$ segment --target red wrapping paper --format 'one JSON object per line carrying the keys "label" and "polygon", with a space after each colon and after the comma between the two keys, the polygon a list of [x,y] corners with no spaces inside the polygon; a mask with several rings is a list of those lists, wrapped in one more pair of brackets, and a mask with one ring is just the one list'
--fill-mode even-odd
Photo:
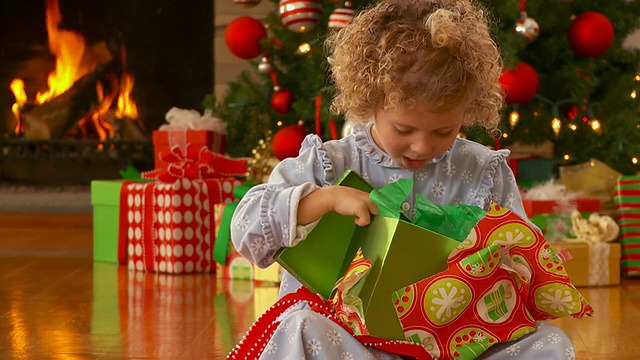
{"label": "red wrapping paper", "polygon": [[118,259],[121,264],[128,264],[129,268],[141,271],[173,273],[212,272],[216,269],[213,258],[213,247],[215,239],[215,205],[233,202],[233,189],[242,182],[227,175],[243,175],[246,171],[246,159],[231,159],[196,146],[188,146],[184,151],[176,147],[161,155],[170,165],[165,169],[158,169],[142,174],[143,178],[160,180],[155,182],[125,182],[121,189]]}
{"label": "red wrapping paper", "polygon": [[183,150],[189,145],[195,146],[199,148],[204,147],[216,153],[225,154],[226,136],[217,132],[206,130],[154,130],[152,133],[152,140],[154,147],[154,164],[156,169],[166,169],[169,163],[162,159],[162,153],[170,152],[172,148],[177,147]]}
{"label": "red wrapping paper", "polygon": [[523,204],[527,217],[531,218],[537,214],[550,214],[554,213],[565,212],[571,208],[575,207],[579,211],[584,213],[600,211],[600,199],[594,198],[578,198],[562,203],[554,200],[535,200],[523,199]]}
{"label": "red wrapping paper", "polygon": [[534,330],[536,321],[564,317],[578,318],[592,315],[593,309],[571,283],[566,273],[562,260],[553,251],[543,237],[528,224],[510,211],[493,203],[489,212],[474,228],[468,237],[449,257],[449,268],[445,271],[405,287],[394,294],[394,299],[397,313],[407,338],[422,345],[436,359],[463,359],[474,358],[496,343],[514,340]]}
{"label": "red wrapping paper", "polygon": [[233,178],[223,179],[195,180],[183,179],[173,184],[153,183],[124,183],[121,192],[121,214],[119,244],[119,262],[128,264],[129,268],[142,271],[170,273],[214,272],[215,268],[212,255],[215,238],[214,226],[215,216],[212,208],[216,204],[232,200],[232,188],[242,182]]}

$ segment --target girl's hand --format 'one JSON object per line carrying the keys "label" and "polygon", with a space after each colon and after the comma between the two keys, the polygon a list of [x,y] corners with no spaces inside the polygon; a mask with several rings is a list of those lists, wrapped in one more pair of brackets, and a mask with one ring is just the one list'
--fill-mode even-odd
{"label": "girl's hand", "polygon": [[355,223],[360,226],[365,226],[369,224],[371,220],[371,214],[378,214],[378,210],[377,205],[369,200],[369,193],[356,189],[344,186],[330,186],[321,188],[312,192],[301,200],[298,207],[298,224],[305,225],[317,220],[327,213],[334,211],[342,215],[348,215],[356,217]]}

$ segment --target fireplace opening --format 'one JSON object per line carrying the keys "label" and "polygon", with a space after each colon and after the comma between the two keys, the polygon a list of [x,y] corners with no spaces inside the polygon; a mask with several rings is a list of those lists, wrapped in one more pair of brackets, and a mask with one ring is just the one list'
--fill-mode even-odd
{"label": "fireplace opening", "polygon": [[0,142],[0,181],[19,184],[56,185],[73,183],[87,184],[94,178],[120,178],[119,170],[131,165],[142,171],[153,167],[153,150],[149,139],[152,131],[164,123],[164,116],[171,107],[200,109],[202,98],[213,90],[213,1],[194,0],[188,4],[167,0],[96,0],[89,2],[78,0],[0,0]]}

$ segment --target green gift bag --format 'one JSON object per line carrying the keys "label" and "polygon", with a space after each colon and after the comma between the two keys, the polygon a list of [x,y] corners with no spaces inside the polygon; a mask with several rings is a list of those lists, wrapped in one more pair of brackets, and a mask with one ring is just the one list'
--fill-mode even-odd
{"label": "green gift bag", "polygon": [[[360,247],[365,258],[371,260],[371,270],[349,291],[350,295],[359,297],[362,301],[365,323],[370,336],[388,339],[404,339],[404,333],[398,320],[392,300],[392,295],[396,290],[447,269],[447,259],[452,250],[459,245],[458,241],[411,223],[403,219],[398,210],[395,217],[373,216],[370,225],[363,227],[356,226],[354,216],[345,216],[330,212],[324,216],[305,240],[293,247],[281,249],[276,255],[276,260],[305,286],[327,300],[333,296],[333,290],[336,283],[344,274]],[[374,191],[372,187],[354,171],[348,171],[339,182],[339,186],[347,186],[370,192]],[[404,201],[412,186],[409,182],[409,186],[395,195],[400,201]],[[381,213],[387,215],[389,211],[381,209]]]}

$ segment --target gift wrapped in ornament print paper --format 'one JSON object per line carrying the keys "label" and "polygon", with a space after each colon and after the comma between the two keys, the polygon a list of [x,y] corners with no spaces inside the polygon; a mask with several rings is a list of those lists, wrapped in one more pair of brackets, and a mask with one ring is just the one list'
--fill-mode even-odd
{"label": "gift wrapped in ornament print paper", "polygon": [[567,275],[561,258],[553,252],[542,236],[527,223],[509,210],[492,202],[489,212],[474,228],[466,239],[449,257],[449,268],[445,271],[400,289],[393,296],[394,304],[407,339],[421,343],[433,357],[441,359],[461,359],[474,358],[496,343],[514,340],[534,330],[536,321],[564,317],[578,318],[592,315],[593,309],[571,283]]}

